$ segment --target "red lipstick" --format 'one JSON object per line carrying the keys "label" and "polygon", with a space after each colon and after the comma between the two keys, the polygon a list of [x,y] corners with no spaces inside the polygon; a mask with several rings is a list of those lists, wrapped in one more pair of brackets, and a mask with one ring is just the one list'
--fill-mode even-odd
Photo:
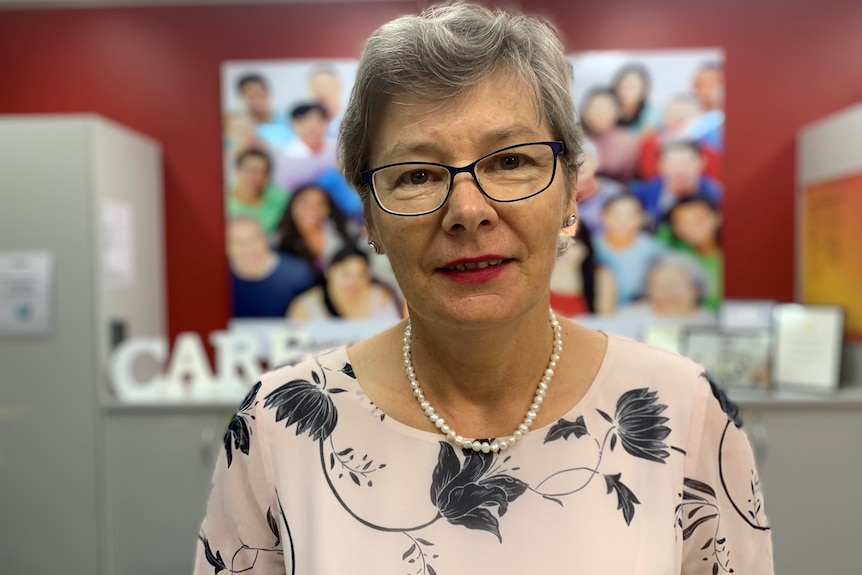
{"label": "red lipstick", "polygon": [[448,262],[438,269],[447,278],[457,283],[468,284],[476,284],[489,282],[498,277],[512,260],[494,254],[468,258],[462,258]]}

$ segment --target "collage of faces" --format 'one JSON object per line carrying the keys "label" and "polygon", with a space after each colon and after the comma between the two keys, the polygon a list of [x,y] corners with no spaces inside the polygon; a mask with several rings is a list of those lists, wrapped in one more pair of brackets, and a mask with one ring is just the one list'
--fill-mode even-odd
{"label": "collage of faces", "polygon": [[[226,247],[229,264],[232,318],[279,318],[296,321],[400,319],[403,305],[386,259],[371,255],[364,235],[361,199],[345,181],[336,163],[336,137],[347,89],[340,70],[333,65],[304,63],[291,66],[290,75],[304,77],[301,83],[249,68],[233,76],[230,89],[236,104],[225,109],[224,124]],[[278,102],[276,79],[289,86],[290,96]]]}
{"label": "collage of faces", "polygon": [[[707,60],[703,54],[631,54],[591,62],[573,59],[575,86],[582,80],[575,102],[586,141],[578,188],[580,225],[572,246],[558,261],[551,287],[552,305],[570,317],[586,313],[642,321],[654,318],[674,318],[684,320],[712,320],[722,298],[724,264],[719,235],[721,225],[724,81],[720,55]],[[573,265],[580,273],[571,274]]]}
{"label": "collage of faces", "polygon": [[[698,50],[661,53],[588,53],[571,56],[574,74],[573,96],[585,137],[585,150],[578,185],[578,232],[556,264],[551,281],[551,306],[564,316],[609,317],[640,322],[653,318],[712,319],[722,298],[724,264],[720,242],[722,183],[724,76],[720,52]],[[292,61],[226,62],[222,72],[224,144],[226,243],[230,271],[231,315],[235,318],[280,318],[298,322],[340,319],[397,321],[406,308],[385,257],[375,256],[366,243],[359,195],[347,184],[337,166],[336,147],[338,128],[353,77],[354,62]]]}

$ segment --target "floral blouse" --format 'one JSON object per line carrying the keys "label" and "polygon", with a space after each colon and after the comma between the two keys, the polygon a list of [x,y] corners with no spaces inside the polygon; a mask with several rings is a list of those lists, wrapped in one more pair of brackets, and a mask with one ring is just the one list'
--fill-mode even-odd
{"label": "floral blouse", "polygon": [[336,348],[302,363],[272,371],[253,387],[229,425],[214,476],[213,489],[198,540],[195,573],[434,575],[473,574],[715,574],[766,575],[774,573],[770,532],[751,450],[734,405],[703,375],[701,367],[681,357],[621,337],[609,336],[608,350],[594,382],[580,402],[554,424],[532,430],[510,450],[486,454],[453,447],[442,435],[407,427],[381,412],[365,395],[352,370],[345,347]]}

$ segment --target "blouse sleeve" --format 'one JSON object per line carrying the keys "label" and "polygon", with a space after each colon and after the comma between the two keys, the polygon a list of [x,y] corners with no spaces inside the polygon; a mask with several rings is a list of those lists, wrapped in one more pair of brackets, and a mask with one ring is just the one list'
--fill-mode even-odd
{"label": "blouse sleeve", "polygon": [[682,575],[714,575],[732,573],[743,575],[773,575],[774,571],[770,528],[764,512],[763,498],[752,452],[747,436],[742,430],[738,410],[719,388],[704,375],[700,382],[687,453],[686,470],[680,502],[676,510],[677,523],[683,542]]}
{"label": "blouse sleeve", "polygon": [[212,489],[198,538],[194,569],[194,575],[215,575],[220,573],[285,574],[280,533],[281,517],[270,469],[267,463],[268,449],[265,434],[259,430],[260,413],[256,413],[257,397],[261,384],[256,383],[230,422],[224,440],[224,449],[217,460],[214,472]]}

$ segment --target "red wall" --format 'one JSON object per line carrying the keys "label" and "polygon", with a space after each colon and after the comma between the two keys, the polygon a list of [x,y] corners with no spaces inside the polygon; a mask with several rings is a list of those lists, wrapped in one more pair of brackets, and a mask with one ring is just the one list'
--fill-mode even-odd
{"label": "red wall", "polygon": [[[156,138],[164,149],[168,300],[171,335],[184,331],[207,332],[224,327],[229,316],[224,252],[220,133],[219,66],[224,59],[357,57],[364,39],[377,25],[399,14],[416,10],[416,2],[363,2],[207,7],[0,11],[0,113],[56,113],[95,112]],[[799,127],[861,99],[862,2],[795,0],[699,0],[616,0],[612,2],[560,2],[553,0],[522,0],[522,7],[549,15],[563,31],[568,50],[721,47],[726,52],[728,85],[725,171],[726,193],[723,237],[727,261],[727,296],[793,299],[794,137]]]}

